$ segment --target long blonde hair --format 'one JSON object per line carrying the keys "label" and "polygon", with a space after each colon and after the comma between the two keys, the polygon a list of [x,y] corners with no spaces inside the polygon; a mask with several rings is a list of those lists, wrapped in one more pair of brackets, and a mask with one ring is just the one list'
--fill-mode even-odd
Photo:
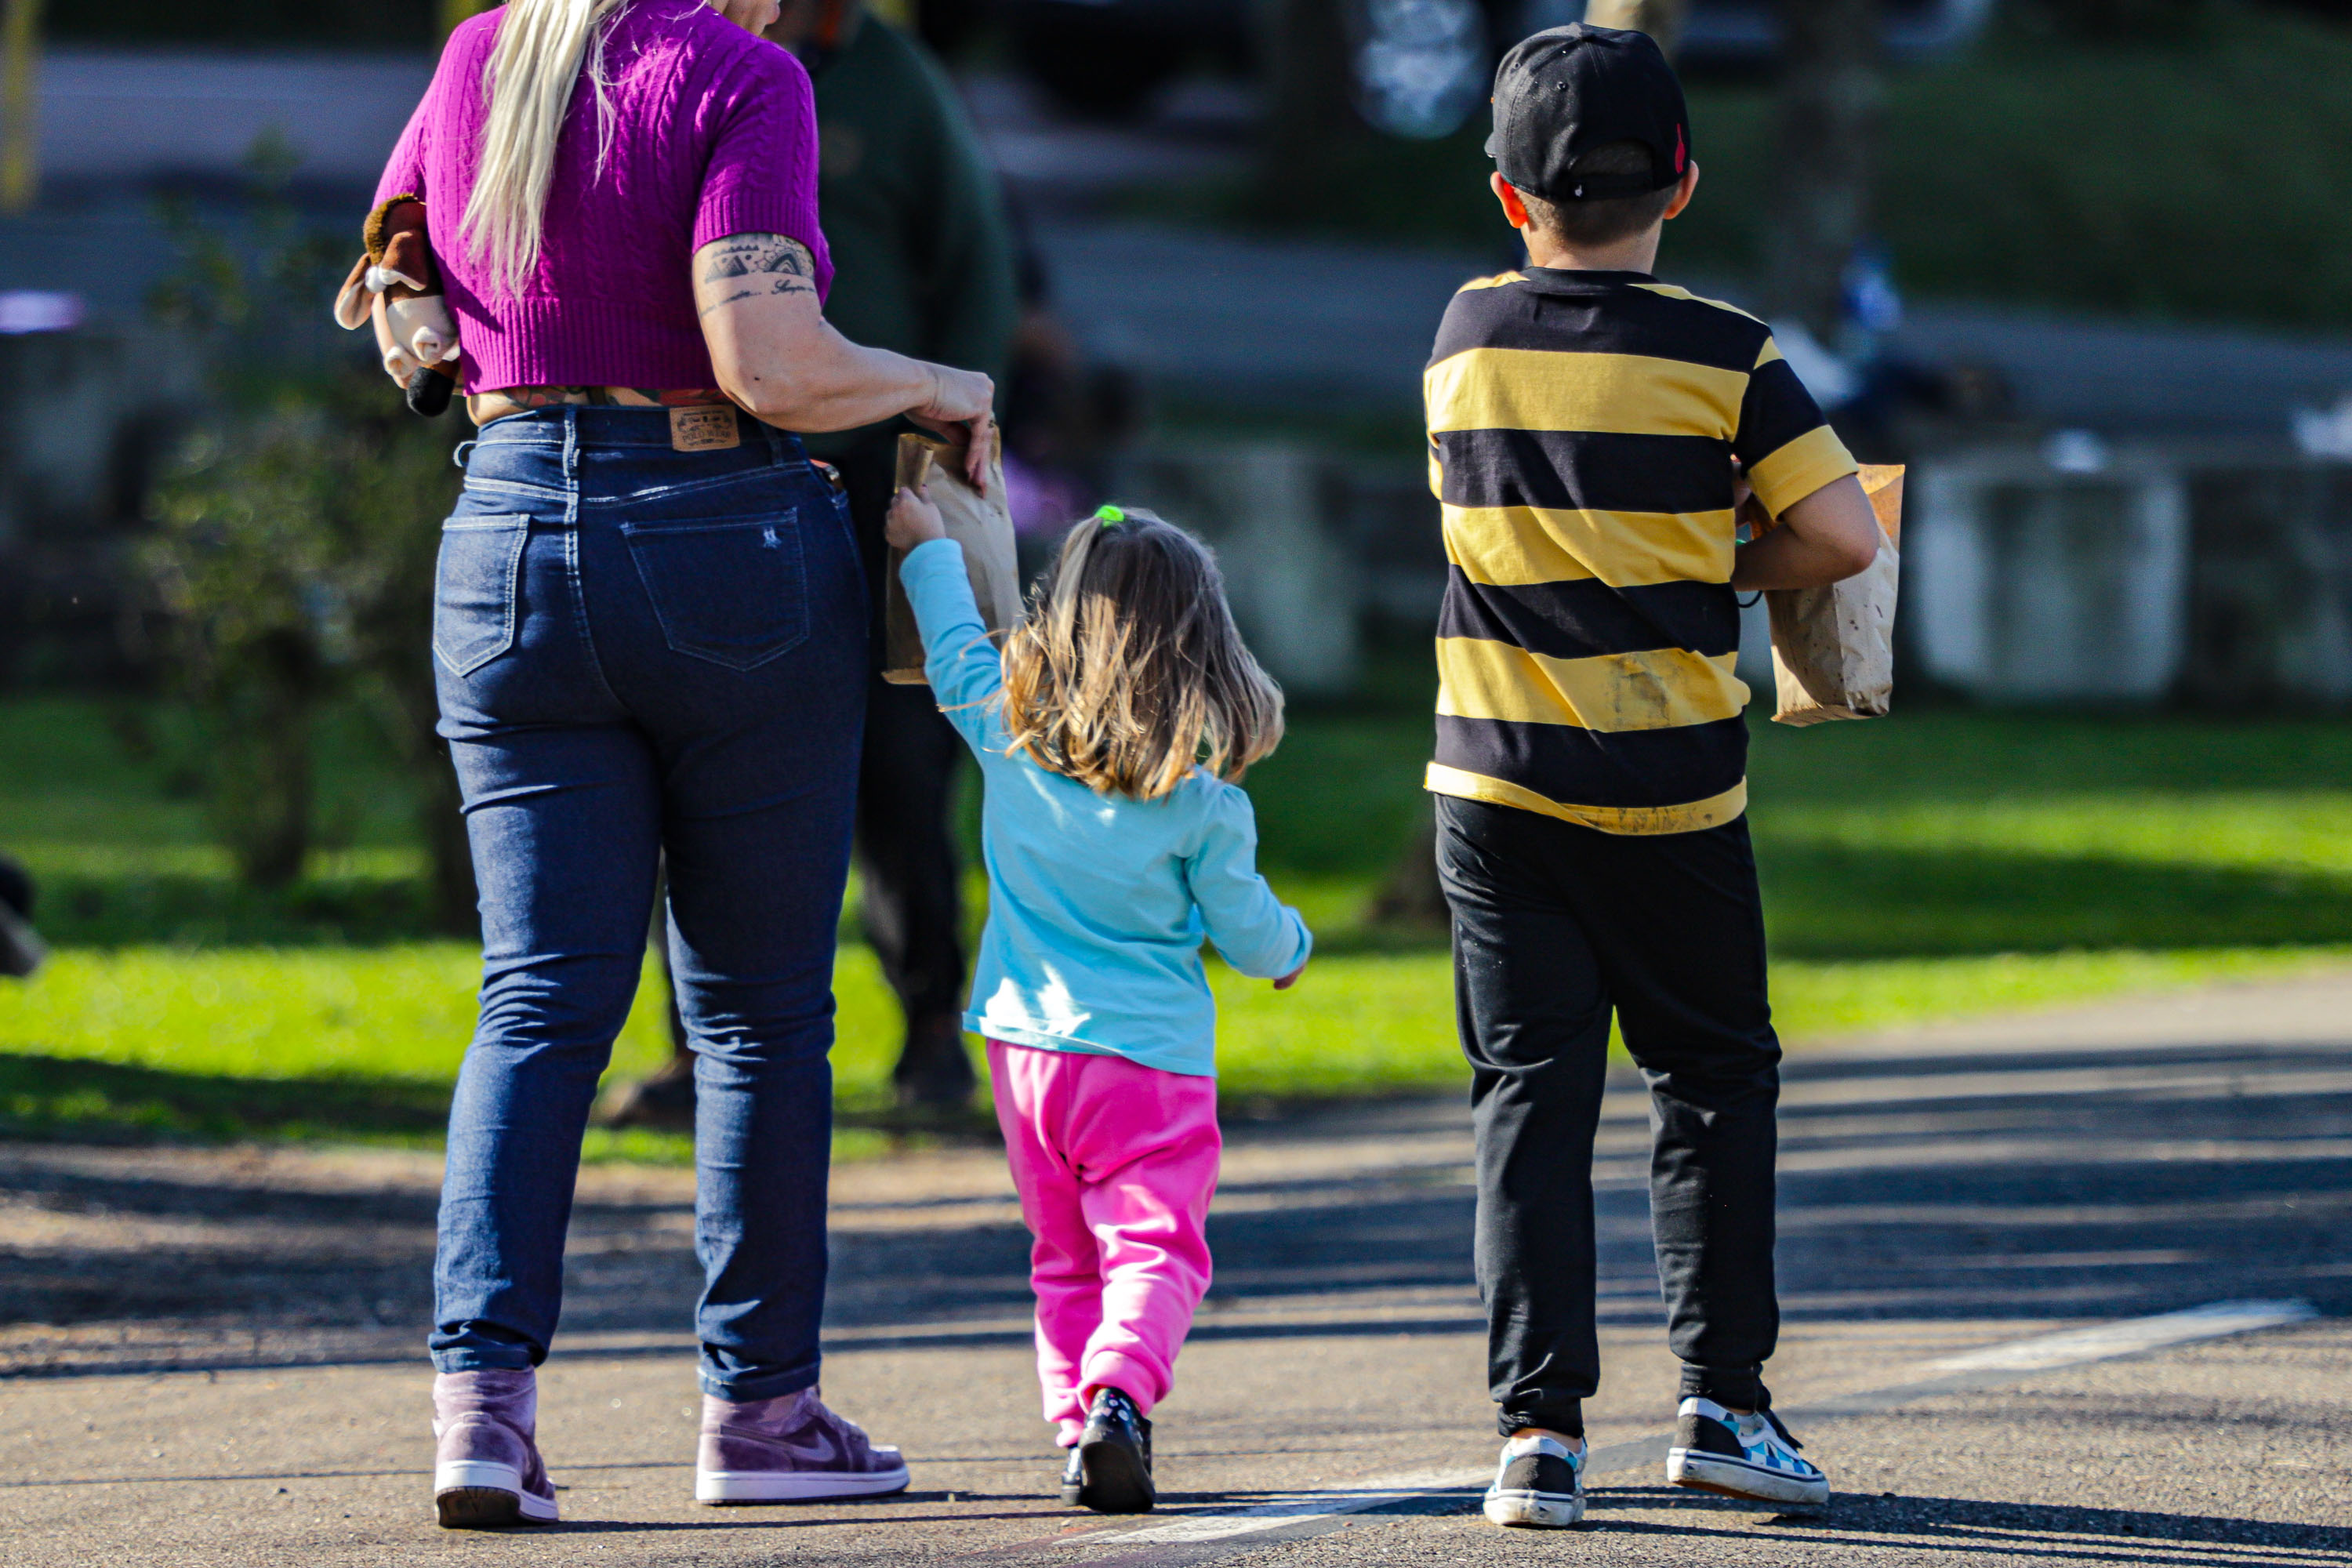
{"label": "long blonde hair", "polygon": [[1170,795],[1195,764],[1232,781],[1274,751],[1283,733],[1283,695],[1245,647],[1232,618],[1217,563],[1205,546],[1150,511],[1109,508],[1070,530],[1056,561],[1034,591],[1027,616],[1010,635],[1003,653],[1004,721],[1012,746],[1048,770],[1072,777],[1098,792],[1150,801]]}
{"label": "long blonde hair", "polygon": [[501,293],[517,294],[536,268],[541,251],[545,207],[560,135],[576,89],[583,76],[596,96],[599,169],[610,147],[613,128],[603,68],[605,24],[626,0],[507,0],[493,51],[484,68],[483,86],[488,108],[475,181],[458,226],[468,257],[486,264],[489,287]]}

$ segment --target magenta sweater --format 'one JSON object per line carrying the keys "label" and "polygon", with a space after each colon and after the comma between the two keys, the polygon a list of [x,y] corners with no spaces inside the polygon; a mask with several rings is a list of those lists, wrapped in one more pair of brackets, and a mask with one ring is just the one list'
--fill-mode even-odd
{"label": "magenta sweater", "polygon": [[686,388],[715,384],[691,293],[690,258],[700,246],[736,232],[774,232],[803,241],[814,254],[821,298],[833,273],[817,216],[817,144],[811,80],[793,55],[731,25],[701,0],[629,0],[607,25],[604,66],[614,131],[601,173],[598,169],[594,94],[584,81],[576,89],[558,147],[537,270],[519,297],[488,291],[484,266],[469,258],[457,226],[472,186],[488,107],[481,79],[504,9],[472,16],[451,34],[432,82],[387,163],[376,199],[410,192],[423,197],[460,340],[465,392],[537,384]]}

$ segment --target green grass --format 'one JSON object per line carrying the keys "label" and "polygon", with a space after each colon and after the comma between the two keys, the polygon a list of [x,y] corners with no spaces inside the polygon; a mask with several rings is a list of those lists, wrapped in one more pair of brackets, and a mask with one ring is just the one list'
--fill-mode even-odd
{"label": "green grass", "polygon": [[[2264,8],[2228,6],[2210,30],[2151,43],[2063,44],[2000,33],[1971,58],[1889,76],[1874,223],[1905,288],[1925,294],[2029,303],[2096,312],[2343,329],[2352,321],[2352,30]],[[1483,116],[1460,133],[1437,142],[1377,142],[1319,178],[1287,180],[1276,193],[1229,183],[1139,199],[1145,213],[1475,247],[1503,262],[1511,240],[1487,192]],[[1667,275],[1758,275],[1778,207],[1775,107],[1769,87],[1698,82],[1690,89],[1694,147],[1705,176],[1692,210],[1670,226],[1661,266]],[[2263,262],[2261,288],[2215,288],[2220,247],[2257,244]]]}
{"label": "green grass", "polygon": [[[1804,731],[1757,724],[1752,819],[1768,899],[1778,1017],[1792,1043],[1842,1032],[2352,963],[2352,724],[2095,718],[1937,710]],[[398,784],[352,733],[333,742],[322,764],[329,798],[368,803],[297,889],[267,898],[236,888],[195,805],[178,796],[167,747],[123,744],[90,704],[0,702],[0,838],[47,882],[42,924],[61,951],[32,984],[0,987],[0,1131],[47,1136],[340,1138],[432,1145],[472,1018],[475,952],[425,934]],[[1430,731],[1426,718],[1307,712],[1252,780],[1268,873],[1318,929],[1321,952],[1299,989],[1284,994],[1212,965],[1222,1010],[1222,1092],[1234,1104],[1459,1087],[1447,960],[1432,934],[1367,930],[1362,910],[1429,808],[1417,781]],[[839,963],[836,1081],[847,1124],[869,1129],[884,1104],[896,1016],[870,952],[852,942]],[[615,1050],[614,1074],[642,1072],[667,1048],[650,984]],[[591,1157],[676,1160],[682,1139],[596,1133]]]}
{"label": "green grass", "polygon": [[[415,1146],[436,1145],[459,1056],[472,1026],[473,950],[446,942],[352,950],[124,950],[69,953],[0,1003],[0,1134],[219,1140],[330,1138]],[[1458,1089],[1467,1079],[1454,1040],[1449,963],[1444,952],[1349,953],[1317,961],[1299,987],[1285,994],[1213,965],[1221,1012],[1221,1097],[1231,1106]],[[2291,975],[2352,962],[2347,947],[2106,952],[1825,963],[1787,959],[1775,967],[1776,1015],[1790,1040],[2185,984]],[[869,953],[846,949],[837,976],[841,1032],[835,1054],[837,1092],[856,1150],[880,1146],[869,1121],[883,1103],[895,1031],[894,1008]],[[667,1052],[650,985],[614,1050],[613,1076],[644,1072]],[[682,1137],[592,1132],[589,1157],[680,1162],[689,1152]]]}

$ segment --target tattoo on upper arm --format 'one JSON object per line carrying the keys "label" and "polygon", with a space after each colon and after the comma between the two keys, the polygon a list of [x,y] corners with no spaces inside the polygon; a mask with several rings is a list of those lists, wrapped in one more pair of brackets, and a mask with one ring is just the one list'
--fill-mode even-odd
{"label": "tattoo on upper arm", "polygon": [[753,297],[815,292],[814,256],[805,244],[781,235],[764,233],[732,235],[709,247],[698,282],[703,297],[698,313],[705,315],[723,306]]}

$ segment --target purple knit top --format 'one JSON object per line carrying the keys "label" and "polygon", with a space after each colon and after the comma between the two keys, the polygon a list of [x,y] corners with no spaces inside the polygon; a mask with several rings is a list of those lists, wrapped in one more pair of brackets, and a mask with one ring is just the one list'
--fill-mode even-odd
{"label": "purple knit top", "polygon": [[612,136],[600,171],[595,93],[584,80],[575,91],[558,146],[537,269],[519,296],[492,291],[457,229],[474,181],[488,106],[481,80],[504,9],[472,16],[451,34],[431,84],[390,157],[376,200],[407,192],[423,197],[462,348],[462,386],[467,393],[525,385],[616,385],[690,389],[716,384],[690,289],[690,258],[698,247],[737,232],[777,233],[803,242],[814,254],[821,299],[834,271],[817,215],[817,141],[811,80],[792,54],[734,26],[702,0],[628,0],[607,24],[604,58]]}

